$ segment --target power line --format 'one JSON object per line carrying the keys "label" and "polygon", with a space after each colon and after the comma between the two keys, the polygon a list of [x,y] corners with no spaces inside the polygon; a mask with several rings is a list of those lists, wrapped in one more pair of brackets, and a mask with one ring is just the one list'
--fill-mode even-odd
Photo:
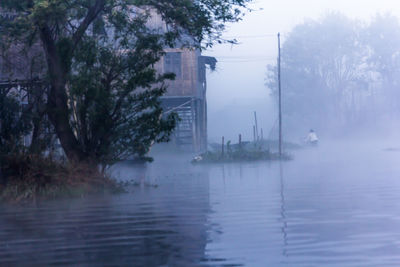
{"label": "power line", "polygon": [[258,60],[245,60],[239,61],[241,60],[235,61],[217,61],[220,63],[242,63],[257,62],[275,61],[276,59],[275,57],[274,59],[270,59]]}
{"label": "power line", "polygon": [[276,60],[276,57],[272,58],[262,58],[246,59],[231,59],[233,60],[226,59],[218,60],[218,62],[238,62],[255,61],[267,61]]}
{"label": "power line", "polygon": [[[222,56],[214,55],[214,57],[224,59],[244,59],[261,58],[272,58],[272,56],[270,55],[249,55],[245,56],[247,55],[237,56]],[[276,58],[275,56],[274,58]]]}
{"label": "power line", "polygon": [[272,61],[276,60],[276,57],[275,56],[267,55],[258,55],[238,56],[225,56],[211,55],[216,58],[217,58],[218,62],[221,63],[233,63],[252,62],[259,62]]}
{"label": "power line", "polygon": [[234,36],[224,36],[224,38],[235,38],[233,39],[240,38],[267,38],[276,37],[276,35],[274,34],[266,34],[262,35],[250,35]]}

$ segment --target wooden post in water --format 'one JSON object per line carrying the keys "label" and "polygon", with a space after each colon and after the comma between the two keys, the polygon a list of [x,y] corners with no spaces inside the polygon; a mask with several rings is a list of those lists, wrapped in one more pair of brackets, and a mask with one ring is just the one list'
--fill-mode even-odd
{"label": "wooden post in water", "polygon": [[256,141],[256,128],[253,124],[253,137],[255,143]]}
{"label": "wooden post in water", "polygon": [[258,128],[258,124],[256,111],[254,111],[255,125],[256,141],[260,140],[259,139]]}
{"label": "wooden post in water", "polygon": [[242,141],[242,137],[240,133],[239,135],[239,146],[241,149]]}
{"label": "wooden post in water", "polygon": [[222,136],[222,151],[221,149],[222,152],[221,154],[223,158],[224,156],[224,136]]}

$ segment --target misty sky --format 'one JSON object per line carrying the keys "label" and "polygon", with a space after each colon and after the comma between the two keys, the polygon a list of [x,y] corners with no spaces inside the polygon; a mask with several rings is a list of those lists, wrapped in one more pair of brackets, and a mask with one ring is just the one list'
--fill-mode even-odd
{"label": "misty sky", "polygon": [[208,75],[208,87],[209,133],[210,141],[218,141],[223,134],[229,139],[235,140],[237,134],[242,133],[248,141],[252,137],[253,111],[257,111],[260,125],[264,128],[264,136],[268,136],[270,129],[274,123],[276,116],[274,103],[264,85],[266,65],[276,62],[277,50],[276,32],[281,32],[284,41],[285,33],[290,32],[293,27],[308,18],[317,19],[330,11],[338,11],[350,17],[366,21],[377,13],[384,13],[389,12],[400,17],[400,0],[305,0],[301,1],[295,0],[281,0],[277,1],[261,0],[256,0],[251,6],[255,11],[247,14],[243,21],[229,26],[225,36],[229,38],[235,37],[241,44],[236,46],[224,45],[218,45],[203,54],[216,57],[219,62],[217,71]]}

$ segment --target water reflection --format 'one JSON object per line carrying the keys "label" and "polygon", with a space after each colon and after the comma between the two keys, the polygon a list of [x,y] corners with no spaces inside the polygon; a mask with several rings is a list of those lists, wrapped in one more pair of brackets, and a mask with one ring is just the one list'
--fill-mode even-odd
{"label": "water reflection", "polygon": [[[2,206],[0,212],[0,265],[35,265],[40,266],[61,264],[66,265],[99,265],[160,266],[194,266],[204,259],[204,251],[207,241],[207,216],[209,212],[208,183],[208,174],[202,170],[188,173],[183,170],[168,171],[163,173],[152,167],[133,168],[128,165],[120,167],[120,173],[123,179],[131,179],[132,173],[141,174],[136,176],[141,185],[133,189],[134,193],[114,196],[95,197],[39,204],[37,207],[33,206],[18,207]],[[158,183],[158,188],[150,186],[156,179]],[[150,181],[145,180],[151,175]]]}
{"label": "water reflection", "polygon": [[283,233],[283,253],[282,251],[283,256],[287,257],[287,248],[288,244],[287,229],[287,223],[285,211],[285,194],[284,190],[285,190],[284,180],[283,167],[283,163],[279,161],[279,173],[280,183],[281,209],[282,235]]}
{"label": "water reflection", "polygon": [[74,265],[187,266],[397,266],[400,261],[400,183],[398,176],[400,169],[397,158],[381,149],[367,148],[351,150],[347,147],[334,146],[339,150],[346,149],[346,154],[335,158],[334,148],[298,151],[295,161],[282,163],[257,163],[193,166],[184,158],[165,157],[150,165],[139,167],[126,164],[118,166],[117,172],[121,179],[129,180],[135,178],[138,184],[129,194],[50,202],[22,207],[4,205],[0,207],[0,265]]}

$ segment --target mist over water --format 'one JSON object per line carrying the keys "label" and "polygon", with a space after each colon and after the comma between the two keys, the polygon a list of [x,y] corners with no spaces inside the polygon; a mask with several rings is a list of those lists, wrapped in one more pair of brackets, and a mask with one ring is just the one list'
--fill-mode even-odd
{"label": "mist over water", "polygon": [[325,141],[320,147],[301,150],[294,153],[296,160],[288,162],[267,162],[217,165],[191,165],[186,157],[156,156],[156,161],[143,169],[124,163],[114,170],[121,179],[136,179],[140,186],[132,188],[132,192],[122,195],[49,202],[19,207],[2,205],[0,209],[0,265],[42,265],[55,264],[68,265],[77,263],[89,266],[100,265],[161,266],[385,266],[396,266],[400,260],[399,200],[400,186],[398,175],[400,168],[400,141],[393,142],[358,138],[358,141]]}
{"label": "mist over water", "polygon": [[[338,1],[332,11],[325,11],[330,2],[310,0],[303,3],[286,0],[278,3],[255,2],[257,10],[245,17],[244,23],[227,33],[239,39],[239,46],[218,46],[203,54],[218,58],[217,71],[208,73],[208,142],[220,145],[222,135],[225,142],[237,143],[239,134],[247,141],[253,141],[254,113],[257,112],[258,126],[267,140],[278,139],[277,106],[276,32],[282,31],[283,136],[285,141],[301,145],[300,149],[284,151],[293,156],[293,160],[192,165],[193,153],[157,148],[152,151],[153,163],[137,164],[122,162],[112,168],[112,175],[122,181],[134,181],[124,194],[46,201],[20,205],[0,203],[0,266],[147,266],[152,267],[181,266],[399,266],[400,262],[400,58],[400,5],[390,1],[380,1],[388,7],[379,9],[376,1]],[[319,138],[318,146],[307,146],[304,140],[310,129],[314,129]],[[318,7],[318,16],[307,3]],[[385,13],[391,3],[394,14]]]}
{"label": "mist over water", "polygon": [[[398,101],[399,37],[399,28],[400,5],[394,1],[345,1],[309,0],[301,2],[287,0],[278,2],[258,1],[252,4],[253,10],[240,23],[229,25],[226,37],[237,38],[239,45],[217,45],[204,53],[217,58],[217,71],[208,73],[209,136],[212,141],[221,139],[223,135],[235,140],[240,132],[252,140],[253,111],[257,111],[260,125],[268,132],[277,118],[276,84],[269,79],[276,80],[266,66],[276,67],[278,53],[277,46],[277,33],[281,32],[282,60],[282,80],[284,127],[284,133],[289,140],[296,141],[312,128],[325,135],[334,136],[381,129],[384,134],[398,125]],[[221,124],[227,117],[229,121],[224,128]],[[277,128],[272,135],[277,137]]]}

